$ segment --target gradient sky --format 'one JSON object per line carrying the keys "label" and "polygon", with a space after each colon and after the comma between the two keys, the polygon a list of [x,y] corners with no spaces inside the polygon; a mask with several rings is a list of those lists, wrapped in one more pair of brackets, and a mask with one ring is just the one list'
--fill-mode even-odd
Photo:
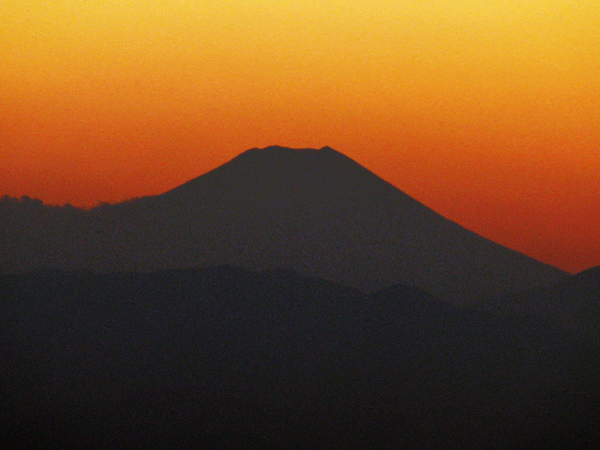
{"label": "gradient sky", "polygon": [[600,264],[600,4],[597,0],[324,0],[135,0],[1,0],[0,5],[0,195],[37,197],[48,203],[86,206],[163,192],[220,165],[248,148],[272,145],[319,148],[328,145],[349,156],[440,213],[493,240],[572,272]]}

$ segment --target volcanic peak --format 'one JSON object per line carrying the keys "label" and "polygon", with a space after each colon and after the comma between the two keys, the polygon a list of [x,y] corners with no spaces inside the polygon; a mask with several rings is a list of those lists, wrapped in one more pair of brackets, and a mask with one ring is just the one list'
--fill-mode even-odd
{"label": "volcanic peak", "polygon": [[274,159],[294,159],[298,158],[307,159],[322,159],[326,157],[330,157],[335,156],[339,157],[344,155],[328,146],[325,146],[319,149],[309,148],[293,148],[275,145],[274,145],[263,148],[252,148],[240,154],[235,160],[240,159],[246,160],[251,157],[253,160]]}

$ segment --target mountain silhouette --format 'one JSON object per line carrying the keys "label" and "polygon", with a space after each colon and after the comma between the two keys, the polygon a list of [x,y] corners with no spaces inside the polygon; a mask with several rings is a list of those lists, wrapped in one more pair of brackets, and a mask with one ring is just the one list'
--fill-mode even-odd
{"label": "mountain silhouette", "polygon": [[26,208],[0,206],[2,217],[1,230],[6,247],[0,256],[0,273],[24,272],[43,268],[82,269],[101,271],[144,271],[213,266],[225,264],[256,270],[285,268],[370,292],[394,284],[418,286],[443,299],[467,302],[552,283],[566,277],[566,273],[488,240],[439,215],[342,154],[328,147],[319,150],[270,147],[248,150],[222,166],[161,195],[142,198],[114,205],[106,205],[87,211],[70,208],[46,208],[30,200]]}
{"label": "mountain silhouette", "polygon": [[283,270],[252,272],[232,266],[147,273],[109,273],[45,271],[21,275],[0,275],[0,356],[5,363],[0,370],[0,438],[7,448],[46,449],[50,448],[265,449],[501,449],[598,448],[600,407],[600,351],[573,335],[553,328],[534,318],[505,317],[454,306],[418,288],[396,285],[371,294]]}
{"label": "mountain silhouette", "polygon": [[600,265],[586,270],[551,285],[527,290],[493,299],[488,299],[481,305],[491,312],[509,315],[536,317],[546,322],[595,341],[600,341]]}

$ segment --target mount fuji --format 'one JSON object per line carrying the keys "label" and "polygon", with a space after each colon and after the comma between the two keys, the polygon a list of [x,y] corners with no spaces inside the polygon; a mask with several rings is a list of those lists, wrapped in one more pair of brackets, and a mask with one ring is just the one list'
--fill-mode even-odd
{"label": "mount fuji", "polygon": [[16,273],[51,268],[102,271],[148,271],[226,265],[255,270],[286,269],[371,292],[394,284],[418,286],[443,299],[466,303],[557,282],[567,277],[566,273],[486,239],[443,217],[344,155],[328,147],[320,149],[295,149],[274,146],[248,150],[225,164],[166,193],[86,210],[45,206],[38,201],[0,201],[0,232],[5,241],[0,257],[0,273]]}

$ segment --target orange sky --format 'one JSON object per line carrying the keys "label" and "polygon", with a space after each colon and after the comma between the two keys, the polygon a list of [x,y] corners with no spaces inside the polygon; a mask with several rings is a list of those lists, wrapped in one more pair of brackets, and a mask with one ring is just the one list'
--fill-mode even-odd
{"label": "orange sky", "polygon": [[576,271],[600,264],[600,4],[595,0],[548,0],[530,3],[516,0],[232,0],[207,1],[189,0],[3,0],[0,4],[0,195],[37,197],[49,203],[69,203],[82,206],[164,192],[223,163],[246,149],[274,144],[296,147],[330,146],[346,154],[442,214],[487,237],[567,270]]}

